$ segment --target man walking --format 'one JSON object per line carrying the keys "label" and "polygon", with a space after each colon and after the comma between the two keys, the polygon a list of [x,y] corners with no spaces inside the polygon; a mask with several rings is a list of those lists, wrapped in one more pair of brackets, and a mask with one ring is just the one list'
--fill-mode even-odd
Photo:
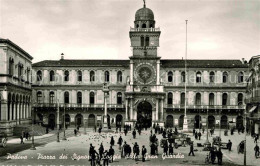
{"label": "man walking", "polygon": [[121,150],[121,146],[123,142],[123,140],[121,136],[120,136],[118,140],[119,148],[119,150]]}
{"label": "man walking", "polygon": [[134,129],[132,133],[134,140],[136,137],[136,130]]}
{"label": "man walking", "polygon": [[189,156],[192,154],[194,156],[195,156],[194,153],[194,148],[192,142],[190,145],[190,149]]}
{"label": "man walking", "polygon": [[145,162],[145,156],[147,152],[147,151],[144,145],[142,147],[142,162]]}
{"label": "man walking", "polygon": [[201,135],[202,135],[200,131],[199,131],[198,135],[199,141],[201,139]]}
{"label": "man walking", "polygon": [[232,143],[229,139],[227,146],[228,150],[231,151]]}
{"label": "man walking", "polygon": [[115,152],[113,148],[112,147],[111,145],[108,153],[109,153],[109,156],[111,160],[112,163],[113,161],[113,157]]}
{"label": "man walking", "polygon": [[256,144],[255,148],[254,146],[255,155],[256,159],[259,155],[259,146]]}

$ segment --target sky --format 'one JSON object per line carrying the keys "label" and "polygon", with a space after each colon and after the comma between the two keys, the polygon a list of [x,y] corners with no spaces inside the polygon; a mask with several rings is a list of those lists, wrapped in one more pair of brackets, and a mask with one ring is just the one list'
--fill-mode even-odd
{"label": "sky", "polygon": [[[34,57],[33,63],[45,60],[59,60],[62,52],[66,59],[128,59],[132,54],[130,46],[129,30],[134,24],[135,13],[138,9],[143,7],[143,0],[0,0],[0,37],[8,39],[17,44],[27,52]],[[158,55],[164,59],[180,59],[185,56],[185,43],[186,27],[185,20],[188,20],[187,28],[188,30],[187,59],[240,59],[244,58],[249,61],[252,56],[260,55],[260,0],[233,0],[146,0],[146,7],[151,9],[154,13],[156,24],[161,29],[160,44],[158,51]]]}

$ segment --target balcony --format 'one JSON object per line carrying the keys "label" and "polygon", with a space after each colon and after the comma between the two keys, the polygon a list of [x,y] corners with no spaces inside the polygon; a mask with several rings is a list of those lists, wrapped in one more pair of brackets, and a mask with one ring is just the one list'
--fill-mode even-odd
{"label": "balcony", "polygon": [[[34,106],[32,107],[44,108],[48,107],[50,108],[54,108],[58,106],[59,104],[59,107],[74,108],[104,108],[104,104],[86,104],[70,103],[69,104],[63,103],[58,103],[60,104],[54,103],[37,103],[32,105]],[[121,109],[125,108],[125,105],[123,104],[107,104],[107,108],[114,109],[112,108],[117,109]]]}
{"label": "balcony", "polygon": [[[223,105],[225,106],[221,105],[187,105],[186,108],[189,109],[208,109],[206,108],[211,109],[244,109],[244,106],[242,105]],[[184,105],[176,104],[168,104],[167,103],[166,108],[177,109],[184,109],[185,106]]]}
{"label": "balcony", "polygon": [[160,28],[134,28],[130,27],[130,32],[160,32]]}

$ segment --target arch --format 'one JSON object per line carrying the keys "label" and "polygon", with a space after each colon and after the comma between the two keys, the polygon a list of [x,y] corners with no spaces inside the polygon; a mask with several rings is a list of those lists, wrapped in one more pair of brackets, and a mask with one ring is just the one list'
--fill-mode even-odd
{"label": "arch", "polygon": [[214,100],[215,96],[214,93],[210,93],[209,96],[209,104],[210,106],[214,106]]}
{"label": "arch", "polygon": [[90,114],[88,117],[88,127],[94,127],[95,125],[95,115],[94,114]]}
{"label": "arch", "polygon": [[197,128],[201,128],[202,124],[201,126],[201,116],[200,115],[196,115],[194,118],[194,128],[199,129]]}
{"label": "arch", "polygon": [[67,69],[64,73],[64,80],[65,82],[69,81],[69,71]]}
{"label": "arch", "polygon": [[184,119],[184,115],[181,115],[179,118],[179,128],[183,128]]}
{"label": "arch", "polygon": [[214,83],[215,79],[215,74],[212,70],[209,75],[210,83]]}
{"label": "arch", "polygon": [[169,91],[168,96],[167,104],[172,105],[173,103],[173,95],[171,91],[170,93]]}
{"label": "arch", "polygon": [[221,118],[221,128],[223,129],[227,129],[228,127],[228,119],[226,115],[222,115]]}
{"label": "arch", "polygon": [[95,93],[94,92],[90,92],[89,97],[89,103],[91,104],[95,104]]}
{"label": "arch", "polygon": [[239,92],[237,101],[239,106],[243,105],[243,95],[244,94],[240,93]]}
{"label": "arch", "polygon": [[223,83],[227,83],[228,79],[228,73],[227,72],[223,72]]}
{"label": "arch", "polygon": [[67,91],[65,92],[64,93],[64,102],[65,104],[69,104],[69,92]]}
{"label": "arch", "polygon": [[48,120],[48,126],[52,129],[54,129],[55,125],[55,115],[54,114],[50,114]]}
{"label": "arch", "polygon": [[40,71],[37,71],[37,81],[42,81],[42,71],[38,70]]}
{"label": "arch", "polygon": [[200,93],[196,93],[195,100],[195,104],[198,106],[202,105],[201,104],[201,94]]}
{"label": "arch", "polygon": [[14,73],[14,62],[13,58],[10,57],[9,60],[9,75],[13,75]]}
{"label": "arch", "polygon": [[95,72],[94,71],[90,71],[90,82],[94,82],[95,80]]}
{"label": "arch", "polygon": [[222,104],[223,106],[227,106],[228,97],[227,93],[223,93],[222,96]]}
{"label": "arch", "polygon": [[168,73],[168,82],[173,82],[173,73],[174,72],[170,71]]}
{"label": "arch", "polygon": [[122,104],[122,94],[123,93],[119,92],[117,94],[117,104]]}
{"label": "arch", "polygon": [[78,82],[82,82],[82,71],[79,70],[77,73],[77,80]]}
{"label": "arch", "polygon": [[69,126],[70,126],[70,115],[69,114],[65,114],[65,123],[66,127]]}
{"label": "arch", "polygon": [[142,25],[142,28],[146,28],[146,24],[144,22]]}
{"label": "arch", "polygon": [[49,102],[50,104],[54,104],[54,92],[52,90],[49,94]]}
{"label": "arch", "polygon": [[182,92],[180,97],[181,99],[180,103],[181,102],[180,104],[183,105],[185,105],[185,94],[186,93]]}
{"label": "arch", "polygon": [[238,83],[243,83],[244,79],[244,75],[243,72],[239,72],[238,75]]}
{"label": "arch", "polygon": [[243,117],[241,116],[237,116],[236,121],[236,127],[237,129],[241,129],[244,125],[243,124]]}
{"label": "arch", "polygon": [[118,127],[122,127],[123,120],[123,116],[121,114],[117,114],[116,117],[116,126]]}
{"label": "arch", "polygon": [[141,36],[141,46],[142,46],[146,45],[143,43],[145,43],[144,38],[145,37]]}
{"label": "arch", "polygon": [[50,80],[51,81],[55,81],[55,74],[53,70],[51,70],[49,74]]}
{"label": "arch", "polygon": [[136,28],[139,28],[139,24],[136,24]]}
{"label": "arch", "polygon": [[184,71],[182,72],[181,73],[181,82],[183,82],[183,84],[186,80],[186,75]]}
{"label": "arch", "polygon": [[40,103],[38,104],[42,103],[42,93],[43,92],[39,91],[37,93],[37,103]]}
{"label": "arch", "polygon": [[149,37],[146,37],[145,40],[145,46],[149,46],[149,41],[150,41]]}
{"label": "arch", "polygon": [[79,127],[83,126],[84,122],[83,124],[83,118],[82,114],[77,114],[75,117],[75,126],[79,126]]}
{"label": "arch", "polygon": [[196,74],[196,81],[197,83],[201,83],[201,72],[199,70]]}
{"label": "arch", "polygon": [[123,72],[119,71],[117,73],[117,82],[122,83],[122,73]]}
{"label": "arch", "polygon": [[215,129],[215,117],[213,115],[209,115],[208,118],[208,128],[210,128],[210,129],[214,127]]}
{"label": "arch", "polygon": [[109,71],[105,71],[104,75],[105,77],[105,82],[109,82],[110,75]]}
{"label": "arch", "polygon": [[82,104],[82,92],[78,91],[80,92],[77,92],[77,104]]}
{"label": "arch", "polygon": [[147,126],[147,128],[151,127],[152,123],[152,105],[147,101],[144,101],[140,102],[137,106],[137,121],[136,123],[140,125],[140,126],[146,128]]}
{"label": "arch", "polygon": [[170,128],[174,126],[173,121],[173,116],[171,115],[167,115],[166,120],[166,127],[170,127]]}

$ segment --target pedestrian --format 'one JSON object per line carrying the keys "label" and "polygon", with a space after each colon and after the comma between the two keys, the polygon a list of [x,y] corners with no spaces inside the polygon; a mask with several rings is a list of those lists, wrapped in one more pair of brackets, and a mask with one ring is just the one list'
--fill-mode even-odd
{"label": "pedestrian", "polygon": [[78,130],[74,129],[74,135],[77,136],[77,131]]}
{"label": "pedestrian", "polygon": [[95,133],[97,128],[95,124],[94,126],[94,131]]}
{"label": "pedestrian", "polygon": [[21,140],[20,144],[24,144],[23,139],[23,137],[24,139],[23,134],[21,134],[20,139]]}
{"label": "pedestrian", "polygon": [[124,131],[125,136],[127,136],[127,132],[128,132],[126,127],[125,126]]}
{"label": "pedestrian", "polygon": [[229,139],[227,146],[228,150],[231,151],[232,143]]}
{"label": "pedestrian", "polygon": [[89,149],[90,158],[91,166],[95,166],[96,155],[98,155],[98,153],[97,153],[91,143],[90,145],[90,151]]}
{"label": "pedestrian", "polygon": [[138,130],[139,135],[141,135],[141,127],[139,127]]}
{"label": "pedestrian", "polygon": [[114,141],[115,143],[113,136],[111,138],[110,145],[113,146],[114,146]]}
{"label": "pedestrian", "polygon": [[170,142],[169,149],[169,155],[173,155],[173,147],[171,143]]}
{"label": "pedestrian", "polygon": [[219,151],[217,151],[218,165],[222,165],[222,162],[223,154],[221,150],[221,148],[219,148]]}
{"label": "pedestrian", "polygon": [[166,142],[163,147],[163,151],[165,155],[168,155],[168,143]]}
{"label": "pedestrian", "polygon": [[102,142],[99,148],[99,153],[101,159],[103,157],[104,149]]}
{"label": "pedestrian", "polygon": [[255,134],[254,143],[258,143],[257,142],[258,139],[257,134]]}
{"label": "pedestrian", "polygon": [[255,147],[254,146],[255,155],[256,159],[258,157],[260,152],[259,151],[259,147],[257,143]]}
{"label": "pedestrian", "polygon": [[46,134],[50,133],[49,132],[49,128],[47,126],[46,128]]}
{"label": "pedestrian", "polygon": [[134,140],[136,137],[136,130],[134,129],[132,133]]}
{"label": "pedestrian", "polygon": [[29,132],[26,132],[25,135],[26,140],[28,141],[29,136]]}
{"label": "pedestrian", "polygon": [[196,130],[195,132],[195,138],[197,141],[198,138],[198,134]]}
{"label": "pedestrian", "polygon": [[215,152],[213,148],[214,147],[212,147],[209,153],[210,159],[211,159],[211,163],[214,164],[216,156],[215,157]]}
{"label": "pedestrian", "polygon": [[156,146],[153,142],[150,146],[151,150],[150,154],[152,155],[156,155]]}
{"label": "pedestrian", "polygon": [[202,129],[202,133],[204,134],[205,130],[204,126]]}
{"label": "pedestrian", "polygon": [[201,135],[202,135],[200,131],[199,131],[198,135],[199,141],[201,139]]}
{"label": "pedestrian", "polygon": [[105,150],[103,160],[103,166],[108,166],[109,160],[109,155],[107,151],[108,150]]}
{"label": "pedestrian", "polygon": [[145,158],[147,151],[144,145],[142,147],[142,162],[145,162]]}
{"label": "pedestrian", "polygon": [[111,160],[112,163],[113,161],[113,157],[115,152],[113,148],[112,147],[111,145],[108,153],[109,153],[109,156]]}
{"label": "pedestrian", "polygon": [[123,140],[121,136],[121,134],[118,140],[119,148],[119,150],[121,150],[121,146],[123,142]]}
{"label": "pedestrian", "polygon": [[194,148],[192,142],[190,145],[190,149],[189,156],[192,154],[194,156],[195,156],[194,153]]}
{"label": "pedestrian", "polygon": [[102,127],[99,127],[98,131],[99,133],[100,135],[101,133]]}
{"label": "pedestrian", "polygon": [[138,160],[138,156],[140,152],[139,148],[139,144],[138,146],[137,142],[135,142],[133,149],[134,154],[133,159]]}
{"label": "pedestrian", "polygon": [[123,147],[122,145],[121,156],[121,157],[125,157],[126,156],[127,148],[127,144],[125,140]]}

